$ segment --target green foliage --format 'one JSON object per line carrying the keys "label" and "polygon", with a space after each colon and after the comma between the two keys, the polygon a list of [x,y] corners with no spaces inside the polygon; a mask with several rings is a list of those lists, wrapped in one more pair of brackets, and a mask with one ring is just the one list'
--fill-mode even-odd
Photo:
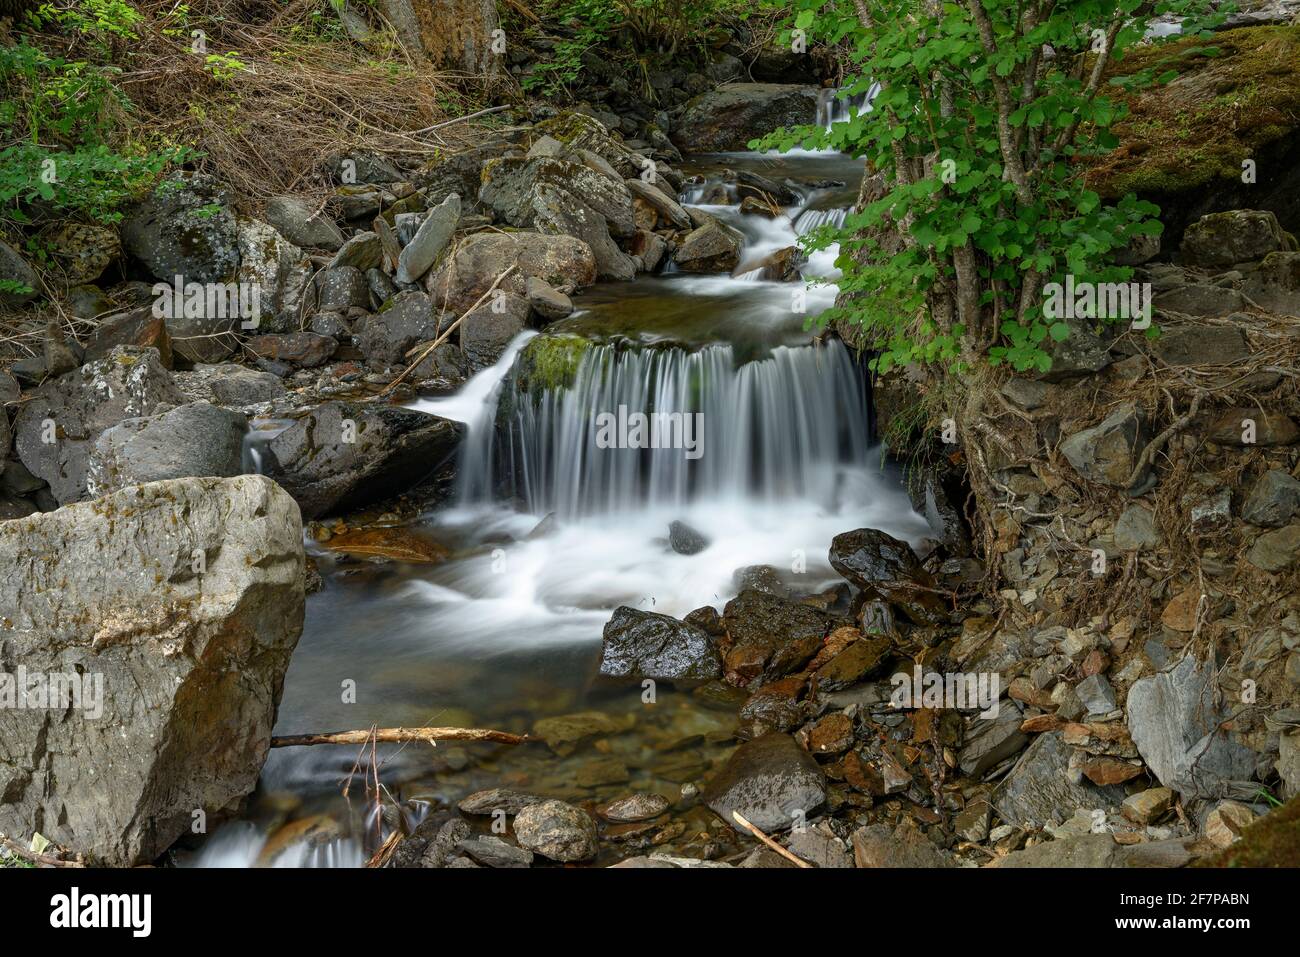
{"label": "green foliage", "polygon": [[152,184],[167,165],[182,158],[177,149],[148,151],[138,147],[114,148],[110,144],[131,104],[113,82],[113,68],[53,57],[25,42],[0,48],[0,140],[7,144],[0,148],[0,218],[21,223],[30,221],[34,210],[49,215],[116,221],[119,207]]}
{"label": "green foliage", "polygon": [[[884,176],[883,194],[850,216],[840,230],[823,230],[808,240],[813,249],[840,242],[842,304],[819,318],[859,324],[879,351],[878,368],[899,364],[1008,363],[1018,370],[1050,368],[1049,342],[1066,338],[1070,327],[1043,317],[1042,287],[1071,273],[1079,283],[1128,280],[1132,270],[1107,265],[1135,236],[1160,233],[1157,208],[1130,195],[1110,205],[1083,185],[1080,161],[1115,147],[1110,127],[1124,112],[1109,96],[1097,59],[1115,61],[1140,40],[1152,11],[1194,16],[1203,0],[1030,0],[967,0],[961,4],[931,0],[865,0],[873,23],[865,25],[849,0],[798,0],[783,39],[802,29],[809,41],[837,45],[851,73],[845,92],[857,102],[879,84],[872,106],[831,127],[778,131],[756,146],[834,148],[865,159]],[[1150,69],[1123,79],[1129,88],[1169,81],[1173,74]]]}
{"label": "green foliage", "polygon": [[526,91],[552,96],[567,93],[569,86],[580,78],[583,68],[583,56],[591,49],[606,42],[619,19],[617,5],[606,0],[563,0],[546,4],[544,12],[575,28],[575,36],[557,41],[550,59],[533,64],[528,73],[522,77],[521,84]]}
{"label": "green foliage", "polygon": [[114,37],[132,39],[136,37],[136,25],[142,18],[141,14],[131,3],[122,0],[65,0],[61,2],[43,3],[28,15],[32,25],[38,29],[54,27],[67,32],[89,34],[103,38]]}

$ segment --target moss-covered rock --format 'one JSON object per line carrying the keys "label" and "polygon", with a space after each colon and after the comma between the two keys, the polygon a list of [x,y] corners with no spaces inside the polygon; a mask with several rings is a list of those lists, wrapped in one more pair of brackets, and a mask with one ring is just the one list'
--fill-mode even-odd
{"label": "moss-covered rock", "polygon": [[519,353],[513,373],[519,391],[530,394],[539,394],[544,391],[568,388],[573,382],[582,359],[594,342],[581,336],[562,334],[541,334],[529,341]]}

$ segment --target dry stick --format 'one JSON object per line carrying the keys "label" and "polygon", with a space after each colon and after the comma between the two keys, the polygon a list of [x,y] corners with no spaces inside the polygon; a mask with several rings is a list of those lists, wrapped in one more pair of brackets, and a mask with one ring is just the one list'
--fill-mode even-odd
{"label": "dry stick", "polygon": [[386,866],[404,837],[400,830],[394,830],[379,848],[365,864],[365,868],[382,868]]}
{"label": "dry stick", "polygon": [[0,842],[12,852],[18,856],[33,863],[46,866],[66,868],[84,868],[85,864],[80,861],[67,861],[30,851],[8,837],[0,836]]}
{"label": "dry stick", "polygon": [[453,118],[418,130],[412,131],[408,135],[413,136],[434,131],[456,123],[509,109],[511,105],[506,104],[488,108],[469,114]]}
{"label": "dry stick", "polygon": [[497,730],[447,727],[415,728],[398,728],[345,731],[271,737],[271,748],[328,744],[365,744],[373,738],[376,742],[391,743],[421,741],[432,743],[442,740],[485,741],[504,744],[518,744],[536,740],[526,735],[518,735]]}
{"label": "dry stick", "polygon": [[1131,490],[1152,463],[1154,456],[1173,436],[1187,427],[1196,416],[1204,393],[1199,392],[1194,395],[1187,413],[1175,421],[1144,448],[1134,469],[1124,487]]}
{"label": "dry stick", "polygon": [[732,814],[734,821],[749,831],[764,844],[772,850],[793,863],[798,867],[811,869],[812,865],[798,857],[769,837],[756,826],[743,817],[739,812],[733,810]]}
{"label": "dry stick", "polygon": [[429,355],[433,352],[436,347],[443,343],[465,318],[482,304],[505,278],[517,269],[517,265],[512,265],[497,277],[493,283],[476,302],[457,319],[440,335],[395,379],[383,390],[375,396],[379,398],[389,393]]}

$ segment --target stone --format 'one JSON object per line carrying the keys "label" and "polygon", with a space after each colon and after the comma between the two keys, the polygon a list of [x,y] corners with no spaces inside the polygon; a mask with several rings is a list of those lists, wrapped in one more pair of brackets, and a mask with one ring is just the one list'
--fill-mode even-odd
{"label": "stone", "polygon": [[265,214],[268,222],[287,240],[297,246],[337,251],[344,244],[344,237],[333,220],[321,214],[313,204],[300,197],[292,195],[277,195],[268,201]]}
{"label": "stone", "polygon": [[395,279],[399,283],[414,283],[423,277],[446,248],[451,240],[461,215],[461,204],[459,195],[452,193],[440,204],[429,211],[413,238],[401,251]]}
{"label": "stone", "polygon": [[669,809],[671,801],[661,795],[652,793],[638,793],[617,799],[598,808],[597,813],[601,818],[614,823],[629,823],[647,821],[659,816]]}
{"label": "stone", "polygon": [[36,272],[18,250],[8,243],[0,241],[0,280],[16,284],[19,288],[12,290],[0,289],[0,308],[11,309],[17,308],[38,297],[41,286],[40,280]]}
{"label": "stone", "polygon": [[951,860],[915,827],[907,826],[892,827],[886,824],[878,823],[860,828],[851,835],[855,865],[859,868],[944,868],[954,866]]}
{"label": "stone", "polygon": [[546,799],[536,795],[507,788],[496,788],[488,790],[478,791],[467,796],[456,805],[462,813],[474,815],[493,815],[501,811],[508,816],[517,815],[522,809],[532,804],[540,803]]}
{"label": "stone", "polygon": [[815,754],[840,754],[850,747],[854,740],[854,732],[852,720],[844,713],[832,713],[818,720],[810,729],[808,735],[808,750]]}
{"label": "stone", "polygon": [[352,308],[368,308],[370,304],[370,286],[363,271],[353,266],[339,266],[325,269],[314,279],[314,299],[308,299],[312,309],[327,312],[347,313]]}
{"label": "stone", "polygon": [[202,401],[179,406],[157,415],[125,420],[99,434],[89,458],[86,479],[87,492],[90,497],[98,497],[131,485],[190,477],[232,477],[242,473],[242,445],[248,426],[244,415]]}
{"label": "stone", "polygon": [[1205,215],[1185,230],[1180,250],[1182,261],[1186,264],[1212,268],[1229,267],[1239,263],[1261,259],[1269,253],[1277,251],[1294,250],[1294,240],[1289,238],[1278,222],[1275,214],[1270,211],[1239,209]]}
{"label": "stone", "polygon": [[702,273],[731,272],[738,264],[744,241],[743,234],[715,219],[709,218],[701,225],[685,235],[680,241],[673,255],[674,261],[683,272]]}
{"label": "stone", "polygon": [[750,141],[782,127],[791,128],[814,122],[819,94],[815,87],[789,84],[759,83],[727,83],[690,100],[671,134],[673,142],[683,151],[706,153],[748,150]]}
{"label": "stone", "polygon": [[604,629],[600,673],[608,677],[632,680],[706,681],[720,677],[722,671],[720,655],[708,635],[693,626],[668,616],[623,606],[617,608]]}
{"label": "stone", "polygon": [[526,327],[530,311],[529,301],[513,293],[506,292],[479,306],[466,315],[459,328],[459,346],[471,370],[477,371],[492,366],[503,355],[510,344]]}
{"label": "stone", "polygon": [[538,719],[533,726],[533,735],[543,740],[556,754],[567,756],[594,738],[620,734],[632,728],[635,720],[631,715],[621,718],[597,711],[589,711]]}
{"label": "stone", "polygon": [[438,333],[438,321],[429,298],[424,292],[415,289],[400,292],[384,304],[379,311],[367,318],[355,342],[370,366],[377,368],[404,366],[409,360],[406,355],[417,343],[435,338]]}
{"label": "stone", "polygon": [[253,356],[287,364],[296,368],[313,368],[323,365],[332,357],[338,346],[337,339],[312,332],[295,332],[283,334],[270,334],[252,337],[245,341],[245,347]]}
{"label": "stone", "polygon": [[933,590],[936,584],[932,576],[922,568],[919,560],[908,544],[877,529],[863,528],[839,534],[832,541],[829,552],[829,561],[832,567],[869,597],[882,599],[898,609],[909,619],[918,624],[936,624],[947,620],[946,609],[943,602]]}
{"label": "stone", "polygon": [[[21,461],[32,473],[47,482],[60,505],[78,501],[86,496],[86,471],[91,450],[102,432],[124,420],[153,414],[160,404],[179,405],[186,400],[161,362],[156,350],[118,346],[104,359],[89,363],[58,379],[46,382],[21,408],[15,420],[15,446]],[[49,444],[43,440],[52,434],[54,441]]]}
{"label": "stone", "polygon": [[203,173],[178,171],[165,178],[147,199],[127,212],[121,223],[120,232],[126,250],[143,262],[155,278],[171,284],[178,275],[183,283],[223,282],[232,279],[240,263],[238,228],[228,192],[214,178]]}
{"label": "stone", "polygon": [[1245,829],[1256,820],[1256,815],[1250,807],[1237,801],[1226,800],[1218,803],[1207,815],[1203,831],[1205,838],[1217,847],[1225,848],[1237,841]]}
{"label": "stone", "polygon": [[1271,469],[1256,480],[1242,505],[1242,520],[1258,526],[1274,528],[1285,525],[1300,512],[1300,483],[1284,469]]}
{"label": "stone", "polygon": [[274,317],[283,314],[297,316],[311,275],[312,263],[300,248],[288,241],[269,225],[255,220],[239,219],[238,224],[238,241],[241,259],[235,280],[245,287],[257,290],[256,310],[241,316],[243,328],[270,332],[283,331],[297,331],[297,327],[277,326]]}
{"label": "stone", "polygon": [[1088,714],[1092,716],[1104,716],[1117,708],[1115,692],[1105,677],[1100,674],[1094,674],[1075,685],[1075,692],[1086,709]]}
{"label": "stone", "polygon": [[1281,315],[1294,317],[1300,315],[1300,252],[1274,252],[1266,256],[1261,264],[1243,283],[1242,290],[1244,296],[1267,311]]}
{"label": "stone", "polygon": [[[606,235],[624,238],[631,236],[634,230],[633,199],[628,187],[616,176],[612,178],[582,163],[556,157],[515,158],[506,157],[490,161],[483,166],[479,201],[495,210],[511,226],[526,228],[535,226],[544,233],[540,220],[544,218],[554,223],[568,222],[585,211],[598,217],[607,230]],[[590,242],[582,233],[556,230],[562,234],[578,236]]]}
{"label": "stone", "polygon": [[1300,524],[1290,524],[1273,531],[1267,532],[1258,536],[1246,554],[1246,559],[1253,565],[1267,572],[1278,573],[1293,567],[1300,556]]}
{"label": "stone", "polygon": [[361,404],[334,401],[315,408],[268,442],[265,452],[265,471],[297,500],[306,519],[354,509],[408,491],[452,459],[462,434],[461,425],[426,413],[384,405]]}
{"label": "stone", "polygon": [[1202,594],[1199,587],[1193,586],[1178,593],[1169,601],[1161,615],[1161,623],[1174,631],[1189,633],[1195,630]]}
{"label": "stone", "polygon": [[382,243],[378,234],[372,231],[362,231],[349,238],[335,254],[329,265],[330,270],[345,267],[351,267],[363,273],[369,269],[381,267],[384,259]]}
{"label": "stone", "polygon": [[1127,724],[1132,738],[1144,762],[1161,784],[1178,792],[1184,799],[1199,798],[1223,797],[1233,781],[1250,781],[1254,771],[1254,753],[1236,740],[1232,732],[1219,730],[1219,723],[1227,719],[1231,709],[1216,703],[1215,669],[1188,654],[1172,669],[1134,682],[1127,696]]}
{"label": "stone", "polygon": [[852,852],[839,837],[835,836],[823,822],[818,825],[804,828],[791,834],[787,842],[787,849],[797,857],[822,869],[840,869],[854,867],[854,862]]}
{"label": "stone", "polygon": [[1278,412],[1262,411],[1258,408],[1236,407],[1216,416],[1209,424],[1207,434],[1209,440],[1221,445],[1241,447],[1291,445],[1300,439],[1300,429],[1290,417]]}
{"label": "stone", "polygon": [[217,405],[239,408],[274,401],[285,394],[285,385],[277,375],[229,363],[225,364],[198,364],[192,370],[174,374],[174,380],[179,389],[191,400],[205,400]]}
{"label": "stone", "polygon": [[1113,534],[1115,546],[1122,551],[1130,551],[1157,548],[1163,541],[1163,537],[1155,526],[1154,517],[1150,510],[1140,505],[1129,505],[1117,520]]}
{"label": "stone", "polygon": [[1223,487],[1207,499],[1200,501],[1189,510],[1189,526],[1192,533],[1199,536],[1213,535],[1227,530],[1232,524],[1231,501],[1231,490]]}
{"label": "stone", "polygon": [[526,868],[532,865],[534,855],[529,851],[506,842],[499,837],[491,835],[480,835],[460,841],[455,849],[467,855],[480,865],[493,868]]}
{"label": "stone", "polygon": [[1001,394],[1026,411],[1033,411],[1042,407],[1048,402],[1053,390],[1049,383],[1040,380],[1017,378],[1010,378],[1001,389]]}
{"label": "stone", "polygon": [[892,641],[886,637],[873,637],[854,641],[819,668],[814,675],[818,689],[825,691],[833,691],[847,688],[882,672],[892,650]]}
{"label": "stone", "polygon": [[695,555],[709,547],[709,541],[704,535],[685,523],[675,519],[669,526],[669,543],[674,552],[684,555]]}
{"label": "stone", "polygon": [[1153,351],[1166,364],[1174,367],[1208,365],[1231,365],[1249,358],[1251,351],[1243,333],[1239,327],[1214,325],[1206,326],[1177,325],[1170,327],[1162,327],[1160,337],[1152,346]]}
{"label": "stone", "polygon": [[598,849],[596,824],[585,811],[557,800],[548,800],[522,809],[514,819],[515,836],[521,846],[549,859],[562,862],[587,860],[595,857]]}
{"label": "stone", "polygon": [[1120,406],[1097,425],[1072,434],[1061,443],[1060,450],[1077,472],[1088,481],[1119,488],[1126,487],[1147,439],[1145,414],[1132,402]]}
{"label": "stone", "polygon": [[[98,692],[81,698],[81,709],[0,708],[0,831],[16,836],[39,832],[97,864],[120,867],[151,863],[190,828],[196,810],[215,816],[253,791],[266,756],[288,662],[303,626],[304,562],[301,519],[293,501],[271,481],[257,475],[229,479],[187,478],[131,487],[99,500],[0,524],[0,642],[31,673],[93,675]],[[196,571],[195,554],[206,556],[202,571]]]}
{"label": "stone", "polygon": [[1085,320],[1067,319],[1057,320],[1067,325],[1068,333],[1064,339],[1058,341],[1049,337],[1042,346],[1052,360],[1048,372],[1042,373],[1042,378],[1049,383],[1061,382],[1097,372],[1111,364],[1112,360],[1107,347],[1093,331]]}
{"label": "stone", "polygon": [[1029,744],[1030,738],[1020,730],[1025,716],[1021,706],[1012,699],[1000,704],[998,715],[988,718],[975,718],[970,724],[965,736],[965,743],[958,755],[958,765],[965,774],[977,779],[981,778],[992,769],[1025,748]]}
{"label": "stone", "polygon": [[1127,819],[1137,824],[1146,825],[1154,823],[1171,809],[1175,795],[1168,787],[1156,787],[1139,792],[1126,798],[1121,805],[1121,813]]}
{"label": "stone", "polygon": [[121,256],[121,243],[115,230],[106,226],[81,223],[67,223],[51,234],[45,235],[43,244],[55,262],[61,280],[70,287],[93,282],[104,273],[105,269]]}
{"label": "stone", "polygon": [[1242,294],[1233,288],[1203,283],[1187,283],[1155,295],[1153,305],[1158,314],[1179,313],[1195,317],[1220,317],[1240,312],[1246,304]]}
{"label": "stone", "polygon": [[543,321],[550,322],[565,318],[573,312],[574,307],[571,299],[538,277],[530,275],[526,282],[526,297],[530,307]]}
{"label": "stone", "polygon": [[598,278],[625,282],[635,277],[636,268],[632,258],[622,251],[611,237],[611,225],[602,213],[594,209],[567,189],[557,185],[543,184],[538,186],[532,198],[535,225],[539,233],[547,235],[564,235],[579,238],[591,249],[595,259]]}
{"label": "stone", "polygon": [[425,286],[434,300],[435,307],[442,308],[458,316],[474,305],[512,265],[516,268],[496,287],[517,296],[526,296],[527,277],[536,276],[554,287],[571,289],[589,286],[596,281],[596,261],[591,249],[586,243],[570,236],[545,235],[523,231],[506,234],[490,232],[472,234],[457,244],[453,254],[442,259],[425,277]]}
{"label": "stone", "polygon": [[1015,766],[994,792],[993,804],[1003,821],[1019,826],[1039,827],[1049,824],[1059,824],[1069,818],[1079,808],[1094,809],[1118,806],[1126,796],[1122,786],[1099,787],[1083,780],[1076,780],[1070,773],[1071,748],[1065,744],[1061,730],[1039,734],[1025,751]]}
{"label": "stone", "polygon": [[625,183],[633,198],[646,204],[655,212],[659,224],[689,231],[692,227],[692,221],[684,208],[660,188],[637,177],[627,179]]}
{"label": "stone", "polygon": [[706,805],[740,833],[750,834],[731,817],[735,811],[766,833],[787,830],[808,818],[825,802],[827,793],[825,776],[815,759],[800,747],[789,734],[770,733],[741,744],[724,767],[719,770],[708,783],[701,796]]}
{"label": "stone", "polygon": [[[731,644],[724,657],[725,669],[733,683],[743,685],[760,675],[779,677],[799,667],[813,656],[831,625],[827,615],[811,607],[754,589],[746,589],[724,606],[723,623]],[[791,649],[800,649],[800,653],[791,654]],[[804,651],[807,656],[797,660]]]}

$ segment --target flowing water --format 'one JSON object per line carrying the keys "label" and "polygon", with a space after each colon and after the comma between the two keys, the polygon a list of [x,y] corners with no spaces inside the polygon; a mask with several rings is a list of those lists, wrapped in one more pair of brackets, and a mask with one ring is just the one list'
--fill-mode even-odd
{"label": "flowing water", "polygon": [[[450,560],[433,566],[341,563],[318,551],[325,588],[309,598],[305,630],[286,678],[276,734],[432,724],[529,731],[537,719],[594,710],[632,731],[609,736],[607,749],[558,757],[542,746],[413,745],[380,747],[380,780],[411,821],[483,787],[511,786],[581,803],[649,789],[676,800],[683,782],[701,781],[733,745],[738,695],[717,687],[693,691],[660,688],[652,708],[632,689],[609,688],[597,682],[602,627],[619,604],[680,616],[705,604],[720,608],[736,593],[739,570],[764,564],[798,593],[815,593],[840,581],[825,558],[832,536],[869,525],[917,542],[929,529],[869,449],[869,397],[862,367],[837,340],[818,341],[804,324],[834,298],[833,249],[803,264],[804,283],[772,282],[742,270],[736,277],[671,274],[598,287],[577,299],[578,313],[551,328],[591,339],[567,388],[523,391],[510,371],[533,332],[522,334],[495,366],[478,374],[454,396],[418,402],[415,407],[468,424],[455,501],[422,517],[418,530],[452,550]],[[345,802],[339,790],[357,765],[358,747],[275,749],[267,763],[249,822],[220,831],[197,855],[199,865],[358,866],[375,844],[350,836],[363,786],[358,775]],[[696,157],[683,167],[697,178],[682,198],[725,220],[745,233],[744,263],[792,245],[808,228],[840,221],[856,196],[863,165],[838,154],[799,153],[785,157],[751,153]],[[623,412],[656,412],[699,424],[694,447],[642,448],[602,448],[596,423]],[[741,214],[730,183],[742,169],[787,183],[796,199],[773,218]],[[268,847],[267,830],[289,818],[303,820],[344,821],[321,838]],[[695,556],[676,554],[666,540],[672,521],[685,521],[711,542]],[[697,806],[675,815],[695,834],[718,826]],[[844,104],[829,98],[821,108],[823,123],[843,117]]]}

